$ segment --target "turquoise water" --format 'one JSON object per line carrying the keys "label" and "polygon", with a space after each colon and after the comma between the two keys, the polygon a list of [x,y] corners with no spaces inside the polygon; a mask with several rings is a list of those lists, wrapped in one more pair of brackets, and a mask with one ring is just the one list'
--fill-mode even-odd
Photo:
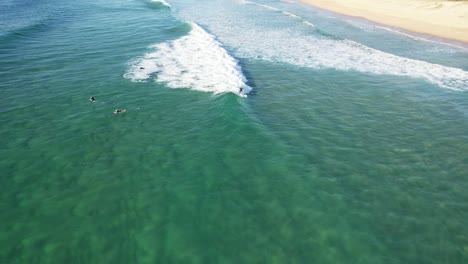
{"label": "turquoise water", "polygon": [[[170,1],[166,3],[141,0],[111,1],[3,0],[0,5],[0,263],[406,263],[468,263],[468,46],[426,36],[418,36],[291,2],[273,1]],[[112,114],[116,108],[127,108],[126,114]],[[249,95],[246,99],[237,95],[240,87]],[[97,98],[95,104],[88,101],[90,96]]]}

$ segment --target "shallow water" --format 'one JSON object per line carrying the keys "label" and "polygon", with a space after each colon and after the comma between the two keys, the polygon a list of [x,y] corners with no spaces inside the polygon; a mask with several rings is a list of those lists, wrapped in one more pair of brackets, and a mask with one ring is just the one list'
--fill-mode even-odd
{"label": "shallow water", "polygon": [[[468,48],[421,36],[399,34],[367,22],[339,16],[296,3],[276,1],[144,1],[19,1],[0,2],[0,40],[0,263],[400,263],[466,263],[468,259],[468,183]],[[236,94],[240,87],[252,89],[245,99]],[[111,114],[117,108],[128,109],[125,114]],[[88,101],[90,96],[97,98],[95,104]]]}

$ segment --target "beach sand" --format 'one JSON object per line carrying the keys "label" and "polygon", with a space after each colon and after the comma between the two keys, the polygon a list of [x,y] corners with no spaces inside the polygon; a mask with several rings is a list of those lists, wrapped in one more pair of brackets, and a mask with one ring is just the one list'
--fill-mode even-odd
{"label": "beach sand", "polygon": [[464,42],[468,44],[468,1],[450,1],[428,0],[299,0],[305,3],[320,8],[342,14],[364,18],[378,23],[400,28],[411,31]]}

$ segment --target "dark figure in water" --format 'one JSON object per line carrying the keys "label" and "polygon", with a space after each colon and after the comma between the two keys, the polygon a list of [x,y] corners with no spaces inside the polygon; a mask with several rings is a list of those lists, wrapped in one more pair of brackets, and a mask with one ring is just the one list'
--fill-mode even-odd
{"label": "dark figure in water", "polygon": [[239,93],[243,93],[243,89],[242,86],[239,90]]}
{"label": "dark figure in water", "polygon": [[93,97],[91,97],[89,98],[90,102],[94,103],[95,102],[95,98]]}
{"label": "dark figure in water", "polygon": [[123,113],[126,112],[126,109],[115,109],[113,113],[115,114],[119,113]]}
{"label": "dark figure in water", "polygon": [[146,68],[144,67],[140,67],[141,70]]}

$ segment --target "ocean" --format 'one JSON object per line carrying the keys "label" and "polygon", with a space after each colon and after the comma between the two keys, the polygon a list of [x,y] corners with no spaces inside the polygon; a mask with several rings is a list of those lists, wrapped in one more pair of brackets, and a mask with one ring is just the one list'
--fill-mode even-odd
{"label": "ocean", "polygon": [[[468,45],[412,33],[310,7],[295,1],[261,0],[158,0],[88,0],[76,1],[42,0],[1,0],[0,11],[0,263],[346,263],[367,264],[468,263]],[[114,109],[126,109],[125,113],[113,114]]]}

